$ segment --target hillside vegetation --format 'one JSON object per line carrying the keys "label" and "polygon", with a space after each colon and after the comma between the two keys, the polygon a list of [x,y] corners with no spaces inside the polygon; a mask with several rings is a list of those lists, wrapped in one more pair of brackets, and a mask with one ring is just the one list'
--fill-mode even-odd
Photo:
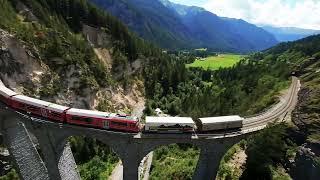
{"label": "hillside vegetation", "polygon": [[[260,54],[255,54],[245,58],[232,67],[224,69],[219,69],[215,71],[209,70],[204,70],[201,68],[191,68],[186,70],[187,76],[185,81],[179,83],[175,86],[166,88],[168,84],[164,81],[163,85],[161,80],[156,83],[152,95],[148,96],[146,113],[151,114],[156,107],[160,107],[166,113],[173,115],[190,116],[196,119],[199,117],[206,117],[235,114],[245,115],[249,115],[257,113],[277,102],[277,96],[282,89],[287,88],[289,84],[290,70],[285,62],[281,61],[260,61],[255,58]],[[199,155],[199,150],[192,148],[186,150],[176,145],[177,150],[173,150],[169,157],[176,157],[174,162],[171,162],[170,166],[159,166],[157,161],[152,162],[154,167],[151,173],[153,179],[161,179],[161,177],[166,177],[169,179],[191,179],[191,176],[186,176],[183,178],[179,178],[180,168],[174,169],[171,167],[181,167],[181,169],[187,169],[194,170],[197,159],[179,155],[181,151],[187,154]],[[167,158],[169,154],[161,153],[163,149],[155,150],[155,155],[158,159],[163,160]],[[187,166],[185,161],[191,161]],[[185,174],[192,174],[191,171]],[[275,71],[270,71],[271,68]]]}
{"label": "hillside vegetation", "polygon": [[[320,36],[312,36],[302,40],[290,43],[284,43],[260,53],[256,53],[249,56],[237,63],[234,67],[215,71],[205,70],[195,68],[188,70],[188,76],[187,81],[178,85],[176,89],[165,91],[166,84],[156,84],[158,91],[154,90],[153,101],[150,97],[147,103],[147,108],[160,107],[167,112],[171,114],[177,114],[195,117],[237,114],[246,115],[256,113],[276,102],[276,96],[279,91],[289,85],[287,80],[292,72],[300,77],[303,84],[299,96],[299,103],[292,117],[294,125],[282,125],[268,129],[251,138],[245,151],[248,156],[241,179],[271,179],[274,177],[288,178],[288,173],[291,177],[300,179],[306,176],[303,170],[305,166],[310,167],[308,177],[319,177],[319,138],[319,115],[318,111],[320,103],[319,100],[319,78],[320,68],[319,64],[320,40]],[[221,171],[222,176],[228,179],[232,177],[232,169]],[[181,159],[180,164],[182,166],[183,159]],[[263,161],[259,160],[263,156]]]}
{"label": "hillside vegetation", "polygon": [[174,179],[179,179],[183,180],[192,179],[193,173],[195,169],[197,161],[199,157],[199,151],[197,148],[187,144],[175,144],[163,147],[156,150],[154,153],[155,154],[153,158],[151,175],[150,173],[151,180]]}
{"label": "hillside vegetation", "polygon": [[319,96],[320,68],[320,35],[315,36],[311,36],[301,40],[295,42],[289,43],[284,43],[269,50],[263,53],[263,59],[273,59],[277,58],[279,60],[286,61],[297,75],[299,76],[303,84],[299,94],[299,102],[294,114],[293,118],[293,122],[303,133],[309,142],[318,143],[320,142],[316,134],[320,133],[319,132],[319,116],[320,100]]}
{"label": "hillside vegetation", "polygon": [[[289,125],[281,124],[277,126],[266,129],[249,140],[245,151],[248,156],[247,162],[243,168],[244,171],[240,179],[317,179],[320,175],[320,165],[319,161],[320,157],[320,140],[319,115],[320,111],[319,84],[320,80],[319,76],[320,70],[320,35],[316,36],[311,36],[298,41],[287,43],[283,43],[270,49],[256,55],[255,59],[262,61],[279,61],[286,62],[287,66],[300,78],[302,85],[299,95],[299,100],[292,116],[292,121]],[[233,174],[232,169],[225,170],[221,169],[220,173],[220,177],[224,177],[227,179],[237,179]]]}

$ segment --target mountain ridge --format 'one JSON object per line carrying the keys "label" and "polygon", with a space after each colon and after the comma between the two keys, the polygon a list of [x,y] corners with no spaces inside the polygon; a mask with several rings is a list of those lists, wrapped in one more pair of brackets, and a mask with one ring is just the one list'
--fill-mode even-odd
{"label": "mountain ridge", "polygon": [[292,41],[298,40],[312,35],[320,34],[320,30],[311,29],[307,29],[294,27],[276,27],[268,25],[261,26],[261,28],[262,28],[275,36],[275,37],[279,42]]}
{"label": "mountain ridge", "polygon": [[[119,1],[109,0],[91,0],[91,2],[106,10],[124,22],[132,30],[144,39],[149,40],[163,48],[170,49],[188,49],[205,47],[215,51],[220,51],[246,53],[266,49],[278,43],[272,34],[254,25],[241,20],[237,20],[228,18],[223,18],[202,8],[194,6],[187,6],[173,3],[166,0],[154,0],[150,1],[136,0],[123,0]],[[246,33],[248,29],[251,33]]]}

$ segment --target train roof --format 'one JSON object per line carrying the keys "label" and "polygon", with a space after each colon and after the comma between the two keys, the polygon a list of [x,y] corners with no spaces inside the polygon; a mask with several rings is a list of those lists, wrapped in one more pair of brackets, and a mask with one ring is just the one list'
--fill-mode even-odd
{"label": "train roof", "polygon": [[17,93],[8,88],[4,86],[2,82],[0,80],[0,94],[5,97],[9,97],[17,94]]}
{"label": "train roof", "polygon": [[70,108],[68,107],[56,104],[51,103],[47,108],[49,110],[60,112],[62,113],[63,112],[68,109]]}
{"label": "train roof", "polygon": [[110,113],[109,117],[118,118],[118,119],[133,120],[137,120],[139,119],[135,116],[125,115],[127,114],[122,114]]}
{"label": "train roof", "polygon": [[159,117],[147,116],[146,119],[146,124],[168,124],[173,125],[177,124],[194,125],[194,122],[191,117]]}
{"label": "train roof", "polygon": [[19,95],[11,97],[14,98],[12,99],[23,103],[29,104],[35,106],[41,107],[46,106],[48,106],[52,103],[36,99],[21,95]]}
{"label": "train roof", "polygon": [[227,122],[242,121],[243,119],[243,118],[237,115],[234,115],[230,116],[225,116],[213,117],[199,118],[202,123],[203,124],[212,123]]}
{"label": "train roof", "polygon": [[111,118],[117,118],[126,120],[131,121],[137,121],[137,119],[138,118],[129,116],[123,117],[125,116],[119,116],[118,114],[105,112],[89,110],[80,109],[72,108],[71,109],[67,111],[67,114],[75,115],[80,116],[86,116],[95,117],[102,118],[100,117]]}
{"label": "train roof", "polygon": [[81,109],[72,108],[68,110],[67,113],[68,114],[82,116],[93,116],[102,117],[106,117],[110,115],[110,113],[98,111],[89,110]]}

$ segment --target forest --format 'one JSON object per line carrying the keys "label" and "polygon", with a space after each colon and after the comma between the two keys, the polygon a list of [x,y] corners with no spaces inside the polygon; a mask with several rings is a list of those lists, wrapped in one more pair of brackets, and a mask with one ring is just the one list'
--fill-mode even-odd
{"label": "forest", "polygon": [[[272,125],[268,128],[240,143],[248,158],[240,174],[226,164],[234,154],[234,148],[230,149],[221,162],[217,179],[291,179],[284,169],[293,167],[287,161],[297,158],[298,150],[306,145],[316,147],[320,143],[319,116],[320,101],[319,94],[319,81],[320,55],[320,35],[309,37],[295,42],[283,43],[261,52],[249,55],[232,68],[222,69],[215,71],[207,71],[199,69],[191,69],[186,72],[185,81],[174,87],[168,87],[166,83],[162,83],[160,76],[153,93],[148,100],[147,113],[152,112],[153,108],[160,107],[168,113],[196,117],[235,114],[240,114],[244,116],[256,113],[271,105],[277,101],[277,94],[289,85],[289,78],[292,74],[299,76],[304,86],[300,95],[304,97],[298,104],[298,108],[294,111],[293,122],[289,124]],[[179,147],[170,153],[168,157],[175,157],[177,163],[168,167],[154,168],[152,174],[160,178],[163,172],[168,172],[164,177],[175,177],[179,179],[188,179],[190,174],[186,173],[182,177],[178,170],[191,168],[185,162],[191,159],[198,160],[191,156],[184,156],[180,153],[184,149]],[[156,166],[157,160],[168,156],[166,152],[167,146],[155,151],[156,155],[154,159]],[[312,166],[320,170],[319,156],[317,155],[311,160]],[[196,148],[191,148],[185,154],[198,154]],[[307,175],[289,174],[301,178]],[[175,170],[169,167],[180,167]]]}

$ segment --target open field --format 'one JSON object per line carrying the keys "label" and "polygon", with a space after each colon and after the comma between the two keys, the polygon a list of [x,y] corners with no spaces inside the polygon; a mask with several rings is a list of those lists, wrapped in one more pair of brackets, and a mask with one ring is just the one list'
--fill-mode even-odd
{"label": "open field", "polygon": [[187,64],[187,67],[202,67],[203,69],[207,69],[216,70],[220,68],[220,67],[223,68],[231,67],[242,59],[243,56],[242,55],[230,54],[221,54],[217,56],[211,56],[204,59],[197,60],[191,64]]}

